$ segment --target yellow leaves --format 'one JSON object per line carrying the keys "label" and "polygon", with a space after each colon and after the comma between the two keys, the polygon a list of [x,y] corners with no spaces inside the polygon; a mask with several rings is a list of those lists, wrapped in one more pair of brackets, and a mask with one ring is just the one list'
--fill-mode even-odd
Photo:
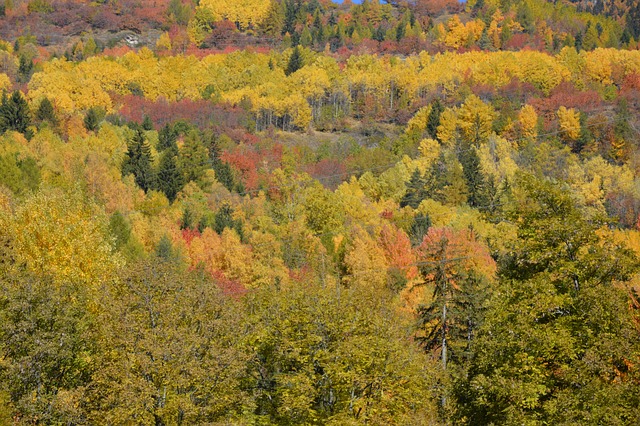
{"label": "yellow leaves", "polygon": [[538,116],[535,110],[532,106],[527,104],[523,106],[518,115],[518,119],[520,126],[521,133],[524,138],[531,139],[535,139],[537,136]]}
{"label": "yellow leaves", "polygon": [[414,115],[408,122],[405,131],[406,134],[411,135],[415,134],[420,135],[426,130],[429,116],[432,108],[431,105],[429,105],[419,109]]}
{"label": "yellow leaves", "polygon": [[464,24],[460,21],[459,15],[454,15],[447,23],[447,30],[440,40],[448,47],[456,49],[466,46],[469,46],[476,42],[481,36],[485,26],[484,22],[480,20],[471,21]]}
{"label": "yellow leaves", "polygon": [[6,91],[8,92],[11,88],[12,84],[11,81],[8,76],[4,73],[0,73],[0,92]]}
{"label": "yellow leaves", "polygon": [[451,145],[455,144],[455,142],[457,131],[457,116],[456,111],[450,108],[446,108],[442,113],[440,117],[440,123],[437,129],[437,137],[443,144],[447,145]]}
{"label": "yellow leaves", "polygon": [[491,105],[486,104],[475,95],[470,95],[465,101],[463,105],[459,108],[457,113],[458,125],[460,129],[461,135],[465,140],[476,145],[487,140],[492,131],[492,125],[497,116],[497,114]]}
{"label": "yellow leaves", "polygon": [[389,265],[384,252],[368,234],[363,229],[358,229],[351,244],[348,252],[345,257],[345,263],[350,275],[347,280],[352,284],[373,290],[380,290],[384,288],[386,281],[386,276],[384,272]]}
{"label": "yellow leaves", "polygon": [[421,141],[418,148],[422,158],[427,162],[429,167],[433,164],[440,154],[441,148],[439,143],[435,139],[428,138]]}
{"label": "yellow leaves", "polygon": [[566,107],[562,106],[558,109],[557,113],[560,129],[564,137],[570,140],[575,140],[579,137],[580,133],[580,125],[579,114],[572,108],[567,109]]}
{"label": "yellow leaves", "polygon": [[268,14],[271,6],[271,0],[201,0],[198,7],[206,9],[212,14],[213,21],[227,20],[240,23],[241,27],[246,28],[250,25],[256,25],[261,23]]}
{"label": "yellow leaves", "polygon": [[37,103],[45,97],[51,99],[59,112],[67,115],[77,111],[85,110],[95,106],[103,108],[107,111],[111,111],[112,105],[110,97],[102,87],[99,80],[92,75],[87,75],[83,73],[81,68],[77,67],[63,59],[56,59],[52,61],[44,63],[42,72],[35,73],[29,83],[29,99]]}
{"label": "yellow leaves", "polygon": [[168,32],[165,32],[161,34],[156,43],[156,49],[160,51],[171,51],[172,47],[171,40],[169,35]]}
{"label": "yellow leaves", "polygon": [[69,281],[93,287],[100,281],[109,277],[121,262],[118,256],[111,253],[112,248],[107,229],[106,215],[98,206],[87,200],[78,189],[67,194],[59,190],[51,190],[39,192],[25,200],[12,214],[0,214],[0,227],[11,237],[16,254],[31,270],[44,275],[50,275],[56,283]]}

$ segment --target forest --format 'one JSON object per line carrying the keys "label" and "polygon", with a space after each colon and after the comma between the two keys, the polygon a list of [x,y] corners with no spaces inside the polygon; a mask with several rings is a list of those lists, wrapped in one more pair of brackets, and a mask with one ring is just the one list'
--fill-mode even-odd
{"label": "forest", "polygon": [[638,425],[640,415],[640,1],[450,0],[401,0],[334,3],[328,0],[0,0],[0,425]]}

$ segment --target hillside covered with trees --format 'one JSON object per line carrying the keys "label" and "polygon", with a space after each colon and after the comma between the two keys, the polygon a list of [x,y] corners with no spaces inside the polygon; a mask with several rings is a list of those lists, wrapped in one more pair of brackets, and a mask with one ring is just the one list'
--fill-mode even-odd
{"label": "hillside covered with trees", "polygon": [[446,425],[634,425],[640,423],[640,37],[638,3],[545,2],[541,0],[468,1],[426,0],[335,4],[324,0],[79,1],[3,0],[0,9],[0,425]]}

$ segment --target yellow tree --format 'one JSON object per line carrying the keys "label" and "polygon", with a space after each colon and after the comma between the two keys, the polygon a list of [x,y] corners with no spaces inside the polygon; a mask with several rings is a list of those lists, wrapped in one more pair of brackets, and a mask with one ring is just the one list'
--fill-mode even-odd
{"label": "yellow tree", "polygon": [[579,114],[572,108],[567,109],[566,107],[562,106],[558,109],[557,114],[559,122],[559,127],[563,137],[569,141],[574,141],[579,138],[581,128],[580,123]]}
{"label": "yellow tree", "polygon": [[462,138],[469,144],[478,145],[487,141],[492,131],[493,122],[497,116],[496,112],[491,105],[486,104],[475,95],[470,95],[459,108],[457,114],[458,124]]}
{"label": "yellow tree", "polygon": [[536,138],[538,133],[537,131],[538,117],[537,113],[533,107],[527,104],[523,106],[518,115],[518,120],[520,125],[520,129],[522,137],[530,140]]}
{"label": "yellow tree", "polygon": [[57,189],[39,192],[26,199],[24,203],[18,206],[13,214],[1,214],[0,219],[0,226],[11,238],[13,249],[20,260],[36,273],[52,277],[55,283],[70,281],[96,288],[99,282],[109,277],[120,262],[119,257],[112,254],[112,241],[109,235],[107,218],[103,210],[91,201],[78,189],[66,193]]}
{"label": "yellow tree", "polygon": [[211,12],[214,21],[228,20],[234,22],[239,22],[242,28],[246,28],[250,25],[256,25],[260,24],[270,11],[271,5],[271,0],[202,0],[199,4],[199,8],[204,8]]}

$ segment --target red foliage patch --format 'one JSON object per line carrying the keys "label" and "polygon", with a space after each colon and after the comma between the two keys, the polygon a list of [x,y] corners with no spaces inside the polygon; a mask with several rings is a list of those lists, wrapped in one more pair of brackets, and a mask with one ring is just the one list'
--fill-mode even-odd
{"label": "red foliage patch", "polygon": [[130,121],[141,122],[145,115],[150,117],[157,129],[178,120],[185,120],[201,128],[213,126],[230,127],[236,127],[240,125],[245,113],[242,109],[225,105],[217,105],[205,100],[192,101],[188,99],[184,99],[177,102],[169,102],[162,98],[155,101],[132,95],[128,95],[114,99],[115,103],[121,105],[119,112],[123,118]]}
{"label": "red foliage patch", "polygon": [[237,281],[230,279],[225,276],[223,272],[219,271],[214,271],[210,273],[216,284],[222,291],[226,295],[235,298],[239,298],[246,294],[248,291],[246,287]]}
{"label": "red foliage patch", "polygon": [[191,229],[189,228],[181,230],[182,238],[188,246],[189,245],[190,245],[193,239],[197,237],[199,238],[202,234],[196,229]]}

